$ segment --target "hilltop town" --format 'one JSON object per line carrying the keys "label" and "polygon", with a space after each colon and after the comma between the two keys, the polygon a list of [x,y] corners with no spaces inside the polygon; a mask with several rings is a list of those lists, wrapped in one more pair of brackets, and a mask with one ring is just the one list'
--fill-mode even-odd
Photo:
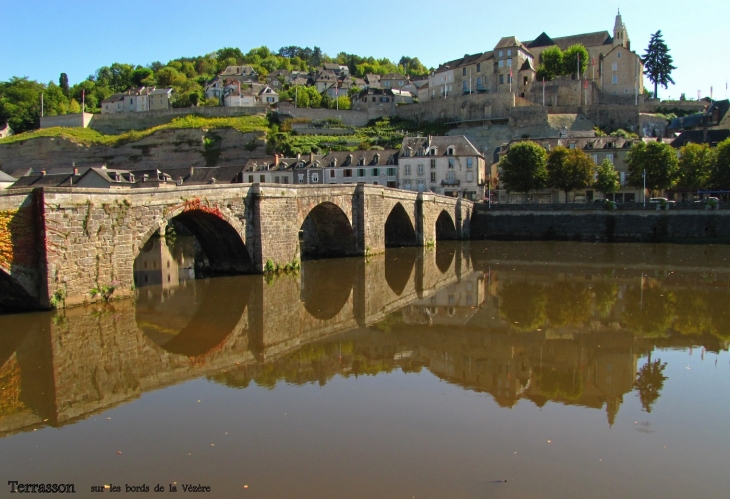
{"label": "hilltop town", "polygon": [[[370,63],[326,62],[308,69],[294,49],[280,51],[294,56],[295,66],[268,71],[260,64],[241,64],[234,54],[215,76],[204,81],[201,92],[176,90],[189,61],[178,68],[158,68],[156,81],[150,69],[135,75],[136,85],[98,100],[90,99],[96,113],[82,112],[41,116],[40,129],[13,136],[7,123],[0,131],[0,187],[21,188],[45,186],[113,188],[168,187],[213,183],[332,184],[366,183],[490,202],[588,202],[601,197],[621,203],[638,201],[647,195],[631,173],[627,157],[634,146],[656,144],[677,149],[688,144],[703,144],[712,149],[730,136],[729,101],[698,100],[660,101],[644,88],[644,61],[631,44],[628,30],[619,11],[610,30],[556,37],[544,32],[527,41],[504,35],[491,50],[450,60],[429,71],[410,59],[388,73]],[[615,169],[616,187],[602,193],[588,181],[569,192],[556,185],[538,185],[531,195],[502,181],[500,161],[515,145],[526,140],[538,144],[548,154],[558,148],[583,151],[595,167],[607,161]],[[690,199],[698,188],[723,187],[707,181],[707,185],[650,186],[650,190],[680,200]],[[550,62],[561,57],[561,65]]]}

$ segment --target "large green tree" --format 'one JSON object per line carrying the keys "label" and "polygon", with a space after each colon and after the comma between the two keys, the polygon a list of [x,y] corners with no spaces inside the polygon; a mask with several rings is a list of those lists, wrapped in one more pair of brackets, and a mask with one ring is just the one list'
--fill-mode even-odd
{"label": "large green tree", "polygon": [[664,382],[667,378],[663,373],[667,363],[663,363],[658,359],[652,362],[650,354],[645,365],[639,370],[635,384],[643,409],[650,414],[653,405],[659,397]]}
{"label": "large green tree", "polygon": [[584,74],[587,68],[589,56],[587,49],[582,44],[574,44],[566,49],[563,53],[562,63],[563,67],[562,74],[566,75],[575,74],[578,70],[577,78]]}
{"label": "large green tree", "polygon": [[527,194],[532,191],[545,188],[548,184],[547,155],[544,149],[536,143],[531,141],[524,141],[512,145],[499,164],[501,168],[500,179],[508,192],[523,192]]}
{"label": "large green tree", "polygon": [[726,139],[717,146],[715,153],[715,160],[711,176],[711,184],[713,188],[726,190],[730,188],[730,139]]}
{"label": "large green tree", "polygon": [[669,49],[663,39],[661,29],[652,35],[648,46],[642,59],[644,66],[644,72],[647,77],[654,85],[654,99],[658,98],[658,86],[661,85],[666,89],[670,83],[674,84],[671,74],[676,67],[672,65],[673,59],[669,53]]}
{"label": "large green tree", "polygon": [[568,149],[559,145],[549,153],[547,161],[548,181],[549,187],[555,188],[565,192],[565,201],[567,204],[569,193],[575,190],[586,188],[590,185],[596,165],[589,156],[580,149]]}
{"label": "large green tree", "polygon": [[9,82],[0,82],[0,123],[8,122],[11,128],[18,134],[39,127],[40,115],[40,95],[44,90],[44,86],[36,81],[32,81],[27,78],[12,77]]}
{"label": "large green tree", "polygon": [[617,192],[620,188],[619,175],[614,166],[608,159],[606,159],[596,168],[596,178],[593,187],[604,195],[604,199],[610,194]]}
{"label": "large green tree", "polygon": [[693,192],[699,189],[709,187],[713,167],[715,163],[715,154],[708,144],[698,144],[690,143],[680,148],[678,187]]}
{"label": "large green tree", "polygon": [[679,166],[676,151],[669,144],[662,142],[651,142],[647,144],[642,141],[638,141],[631,148],[627,154],[625,160],[629,170],[629,184],[637,188],[642,188],[644,184],[643,173],[646,172],[646,188],[652,191],[668,189],[674,186],[677,180],[679,172]]}
{"label": "large green tree", "polygon": [[69,97],[69,84],[68,77],[66,73],[61,73],[59,79],[59,86],[66,97]]}

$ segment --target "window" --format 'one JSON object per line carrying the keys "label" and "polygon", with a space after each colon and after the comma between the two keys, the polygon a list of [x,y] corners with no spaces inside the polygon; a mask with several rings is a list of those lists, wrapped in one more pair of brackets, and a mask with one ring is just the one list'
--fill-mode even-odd
{"label": "window", "polygon": [[476,84],[477,90],[481,89],[483,85],[482,84],[482,79],[481,77],[477,77]]}
{"label": "window", "polygon": [[467,72],[466,68],[463,68],[462,71],[462,76],[466,76]]}
{"label": "window", "polygon": [[280,178],[279,176],[275,176],[274,178],[274,182],[278,184],[279,182],[280,184]]}
{"label": "window", "polygon": [[468,92],[469,88],[468,89],[467,81],[463,81],[462,90],[464,93]]}
{"label": "window", "polygon": [[435,169],[436,167],[436,161],[435,159],[431,159],[430,162],[430,167],[431,169]]}
{"label": "window", "polygon": [[418,187],[418,192],[423,192],[424,190],[425,185],[423,180],[418,180],[417,189]]}
{"label": "window", "polygon": [[265,175],[260,175],[260,182],[263,183],[265,182]]}
{"label": "window", "polygon": [[344,172],[344,177],[352,177],[352,169],[345,169]]}
{"label": "window", "polygon": [[472,168],[473,164],[473,158],[467,158],[467,168]]}
{"label": "window", "polygon": [[506,62],[508,67],[511,67],[512,65],[512,59],[507,59]]}
{"label": "window", "polygon": [[621,52],[619,51],[617,51],[617,58],[621,58]]}
{"label": "window", "polygon": [[617,62],[613,62],[612,65],[612,71],[617,71],[618,67],[618,63]]}
{"label": "window", "polygon": [[385,103],[389,102],[389,98],[385,97],[381,97],[381,102],[385,102]]}
{"label": "window", "polygon": [[481,70],[481,63],[477,63],[476,68],[476,72],[480,72]]}
{"label": "window", "polygon": [[466,181],[468,182],[472,182],[473,180],[473,172],[470,171],[466,173]]}
{"label": "window", "polygon": [[410,180],[406,180],[404,183],[404,189],[409,190],[411,190],[411,182]]}
{"label": "window", "polygon": [[420,163],[417,167],[417,172],[419,176],[422,176],[424,173],[424,166],[421,164]]}
{"label": "window", "polygon": [[500,68],[504,67],[504,62],[503,60],[499,60],[498,63],[498,67]]}
{"label": "window", "polygon": [[304,175],[302,174],[298,174],[298,183],[304,183]]}
{"label": "window", "polygon": [[597,164],[598,164],[598,155],[594,155],[596,154],[592,155],[593,162]]}
{"label": "window", "polygon": [[335,170],[330,170],[330,178],[335,178],[336,174]]}
{"label": "window", "polygon": [[313,182],[318,183],[319,181],[319,179],[318,172],[314,172],[311,177],[312,181]]}
{"label": "window", "polygon": [[621,172],[619,173],[620,179],[620,185],[623,186],[625,185],[626,181],[626,172]]}
{"label": "window", "polygon": [[250,183],[254,183],[254,177],[253,175],[249,175],[248,178],[248,182]]}
{"label": "window", "polygon": [[430,181],[432,182],[436,182],[436,174],[435,172],[431,172],[430,175]]}
{"label": "window", "polygon": [[569,149],[575,149],[575,143],[571,143],[570,145],[569,143]]}
{"label": "window", "polygon": [[372,171],[372,175],[377,177],[378,176],[380,172],[379,173],[379,168],[373,168]]}
{"label": "window", "polygon": [[618,77],[617,75],[613,75],[612,78],[612,84],[616,85],[618,82]]}
{"label": "window", "polygon": [[411,166],[409,165],[405,165],[404,170],[404,175],[410,175],[411,173]]}
{"label": "window", "polygon": [[613,163],[614,157],[614,155],[612,154],[608,154],[607,153],[606,158],[609,162]]}
{"label": "window", "polygon": [[363,168],[357,170],[357,176],[360,177],[364,177],[365,175],[365,169],[361,169]]}
{"label": "window", "polygon": [[387,176],[391,177],[396,176],[396,168],[387,168]]}
{"label": "window", "polygon": [[288,181],[288,177],[286,176],[284,176],[283,179],[283,184],[287,184],[289,183]]}
{"label": "window", "polygon": [[448,158],[448,168],[453,170],[455,162],[454,158]]}
{"label": "window", "polygon": [[512,54],[512,53],[511,49],[508,49],[507,51],[507,55],[509,58]]}
{"label": "window", "polygon": [[503,57],[503,51],[500,50],[498,53],[498,57]]}
{"label": "window", "polygon": [[500,74],[499,77],[499,84],[504,84],[504,75]]}

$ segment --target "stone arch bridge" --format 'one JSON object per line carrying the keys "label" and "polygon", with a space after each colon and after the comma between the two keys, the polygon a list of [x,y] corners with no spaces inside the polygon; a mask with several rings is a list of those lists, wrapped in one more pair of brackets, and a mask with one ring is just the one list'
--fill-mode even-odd
{"label": "stone arch bridge", "polygon": [[368,255],[383,252],[386,247],[427,246],[438,240],[469,239],[473,202],[427,193],[418,193],[365,184],[318,186],[231,184],[155,189],[114,190],[66,188],[20,190],[0,195],[0,311],[46,308],[64,300],[67,306],[92,301],[112,289],[115,296],[124,296],[134,289],[133,268],[135,259],[147,241],[174,220],[186,226],[196,237],[206,254],[213,272],[221,274],[262,273],[267,265],[283,265],[309,258]]}

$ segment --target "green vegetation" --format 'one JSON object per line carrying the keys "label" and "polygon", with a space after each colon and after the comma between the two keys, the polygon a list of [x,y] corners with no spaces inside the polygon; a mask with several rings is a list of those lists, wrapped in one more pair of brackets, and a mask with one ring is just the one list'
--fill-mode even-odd
{"label": "green vegetation", "polygon": [[117,135],[105,135],[89,128],[73,128],[57,127],[40,129],[10,136],[0,140],[0,144],[6,144],[24,141],[40,137],[62,137],[80,144],[89,145],[96,145],[118,146],[128,143],[137,141],[157,131],[175,129],[216,129],[231,128],[244,133],[253,132],[267,132],[268,120],[261,116],[252,116],[212,118],[195,115],[189,115],[184,117],[174,118],[171,122],[143,130],[134,130]]}
{"label": "green vegetation", "polygon": [[653,191],[668,189],[675,185],[679,174],[679,166],[676,152],[671,145],[661,142],[651,142],[647,144],[641,141],[634,144],[626,156],[626,161],[629,171],[629,185],[638,188],[643,188],[644,182],[643,175],[646,171],[646,188]]}
{"label": "green vegetation", "polygon": [[652,35],[648,46],[642,59],[645,66],[644,71],[646,76],[654,85],[654,98],[658,98],[658,86],[660,85],[667,89],[669,83],[674,84],[671,73],[677,67],[673,66],[673,59],[669,54],[669,50],[662,37],[661,29]]}
{"label": "green vegetation", "polygon": [[617,192],[620,188],[619,175],[614,166],[607,158],[596,168],[596,179],[594,183],[594,188],[604,195],[604,199],[610,194]]}
{"label": "green vegetation", "polygon": [[582,44],[575,44],[563,51],[557,46],[552,46],[544,50],[541,55],[541,62],[536,71],[536,80],[539,81],[545,80],[549,81],[559,76],[575,75],[577,73],[584,74],[587,68],[589,55],[587,50]]}
{"label": "green vegetation", "polygon": [[[0,123],[7,121],[17,134],[40,127],[41,93],[44,99],[44,116],[51,116],[80,112],[82,100],[86,112],[99,112],[101,102],[112,94],[124,92],[133,87],[154,86],[174,89],[174,107],[186,107],[202,105],[218,105],[218,99],[206,99],[204,95],[205,84],[229,66],[250,65],[258,76],[260,82],[265,82],[269,73],[278,70],[294,70],[308,72],[326,63],[335,63],[348,66],[350,74],[362,77],[367,73],[383,74],[396,72],[413,76],[428,74],[428,69],[423,66],[418,59],[405,56],[395,63],[386,58],[378,59],[340,52],[335,58],[323,53],[320,48],[283,47],[276,53],[264,46],[250,49],[245,55],[239,48],[226,47],[207,55],[174,59],[166,63],[154,62],[145,67],[117,62],[99,69],[80,83],[70,86],[68,75],[61,72],[58,84],[51,82],[45,84],[25,78],[15,77],[0,83]],[[300,87],[298,92],[303,101],[297,104],[303,107],[320,107],[323,97],[314,89]],[[342,95],[339,99],[339,109],[349,109],[349,96]],[[294,89],[290,89],[288,84],[283,84],[282,99],[294,96]],[[331,99],[324,103],[334,109],[338,104]]]}
{"label": "green vegetation", "polygon": [[596,166],[592,159],[580,149],[569,149],[559,146],[550,152],[547,162],[548,180],[548,186],[556,188],[565,192],[565,202],[568,203],[568,194],[572,191],[585,188],[589,186],[593,178],[594,171]]}
{"label": "green vegetation", "polygon": [[542,189],[548,185],[547,155],[545,151],[538,143],[527,141],[512,145],[506,155],[500,160],[501,171],[500,178],[508,192],[523,192],[527,194],[531,191]]}

